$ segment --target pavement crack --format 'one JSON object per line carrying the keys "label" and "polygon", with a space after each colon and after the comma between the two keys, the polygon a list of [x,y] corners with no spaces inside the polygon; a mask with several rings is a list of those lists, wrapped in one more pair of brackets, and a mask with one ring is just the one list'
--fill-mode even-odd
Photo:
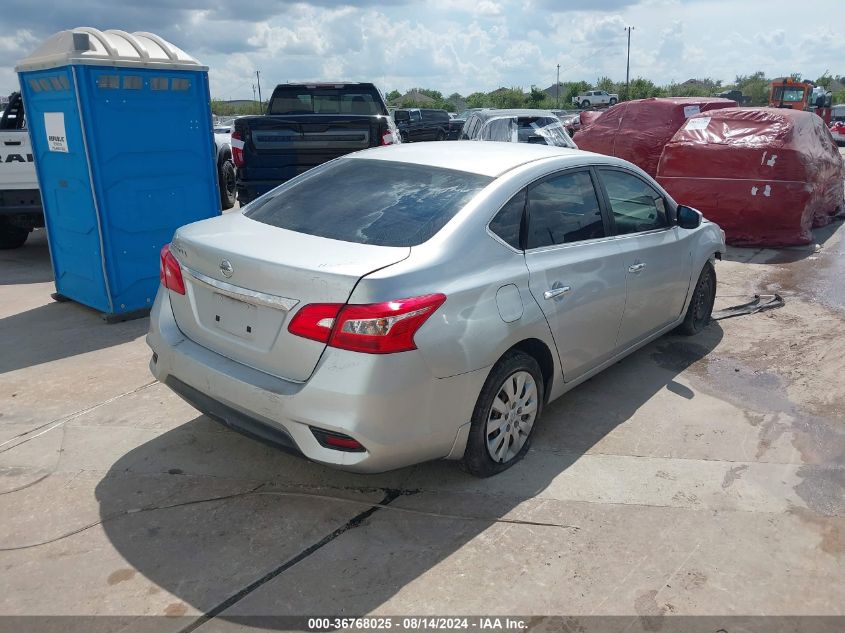
{"label": "pavement crack", "polygon": [[236,604],[268,582],[272,580],[311,555],[349,530],[359,527],[364,521],[380,509],[385,507],[401,495],[414,493],[391,489],[385,489],[385,495],[379,503],[370,504],[370,507],[356,515],[347,522],[301,552],[262,576],[206,612],[189,625],[181,629],[178,633],[190,633]]}
{"label": "pavement crack", "polygon": [[[84,408],[42,424],[12,437],[0,444],[0,454],[7,452],[43,435],[50,431],[63,425],[72,420],[109,404],[126,396],[132,395],[152,386],[159,383],[157,379],[140,386],[90,406]],[[5,446],[19,439],[22,441],[7,447]]]}
{"label": "pavement crack", "polygon": [[236,493],[207,498],[197,499],[165,505],[150,506],[119,511],[103,517],[98,520],[43,541],[23,545],[0,547],[0,552],[7,552],[31,549],[51,544],[81,533],[87,530],[115,519],[134,514],[175,508],[217,501],[221,501],[250,495],[258,491],[264,484],[260,484],[248,490]]}

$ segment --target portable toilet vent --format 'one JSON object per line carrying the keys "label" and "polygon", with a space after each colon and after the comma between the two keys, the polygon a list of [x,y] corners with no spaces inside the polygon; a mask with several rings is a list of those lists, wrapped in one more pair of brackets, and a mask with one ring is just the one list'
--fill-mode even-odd
{"label": "portable toilet vent", "polygon": [[159,253],[179,226],[220,214],[207,67],[155,34],[81,28],[59,32],[45,41],[41,47],[17,65],[39,183],[58,299],[71,299],[103,312],[107,320],[122,320],[145,314],[151,308],[159,283]]}

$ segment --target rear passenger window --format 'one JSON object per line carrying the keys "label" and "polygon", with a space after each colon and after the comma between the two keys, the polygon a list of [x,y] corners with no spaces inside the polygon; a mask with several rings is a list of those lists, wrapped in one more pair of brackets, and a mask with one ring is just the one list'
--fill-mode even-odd
{"label": "rear passenger window", "polygon": [[515,249],[521,250],[520,239],[521,226],[526,197],[526,192],[523,190],[511,199],[496,215],[489,225],[490,230],[501,239]]}
{"label": "rear passenger window", "polygon": [[605,233],[599,202],[589,172],[579,171],[566,173],[546,180],[530,189],[527,196],[529,224],[527,243],[529,249],[604,237]]}
{"label": "rear passenger window", "polygon": [[617,234],[622,235],[669,227],[664,199],[656,190],[634,175],[614,170],[599,170],[608,195]]}

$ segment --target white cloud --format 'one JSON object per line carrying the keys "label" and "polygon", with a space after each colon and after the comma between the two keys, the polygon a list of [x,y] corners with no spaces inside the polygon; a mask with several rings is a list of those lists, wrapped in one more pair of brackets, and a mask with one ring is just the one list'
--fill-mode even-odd
{"label": "white cloud", "polygon": [[142,9],[105,0],[78,0],[72,10],[61,3],[48,17],[26,0],[6,0],[14,5],[0,25],[0,94],[17,88],[12,66],[57,29],[81,25],[157,32],[209,65],[212,95],[227,98],[251,98],[255,70],[260,68],[265,96],[278,81],[347,79],[375,81],[383,90],[421,86],[465,94],[505,86],[550,86],[560,63],[561,79],[594,81],[601,76],[624,80],[626,56],[625,26],[634,26],[631,51],[631,74],[663,83],[703,77],[726,80],[761,69],[772,77],[798,71],[812,79],[828,69],[834,74],[845,73],[845,39],[829,25],[830,16],[839,15],[839,0],[817,0],[812,11],[795,20],[794,7],[763,0],[530,0],[433,0],[424,6],[401,0],[314,0],[303,2],[255,0],[151,0],[153,7]]}

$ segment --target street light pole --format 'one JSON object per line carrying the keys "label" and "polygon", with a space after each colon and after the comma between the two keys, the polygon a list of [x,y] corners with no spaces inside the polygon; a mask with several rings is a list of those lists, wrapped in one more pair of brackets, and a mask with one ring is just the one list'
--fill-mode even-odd
{"label": "street light pole", "polygon": [[631,32],[636,27],[630,26],[624,28],[627,32],[627,54],[626,77],[626,100],[630,99],[630,52],[631,36]]}
{"label": "street light pole", "polygon": [[557,64],[557,70],[556,93],[556,108],[559,109],[560,107],[560,99],[559,101],[560,93],[560,81],[559,77],[560,73],[560,64]]}

